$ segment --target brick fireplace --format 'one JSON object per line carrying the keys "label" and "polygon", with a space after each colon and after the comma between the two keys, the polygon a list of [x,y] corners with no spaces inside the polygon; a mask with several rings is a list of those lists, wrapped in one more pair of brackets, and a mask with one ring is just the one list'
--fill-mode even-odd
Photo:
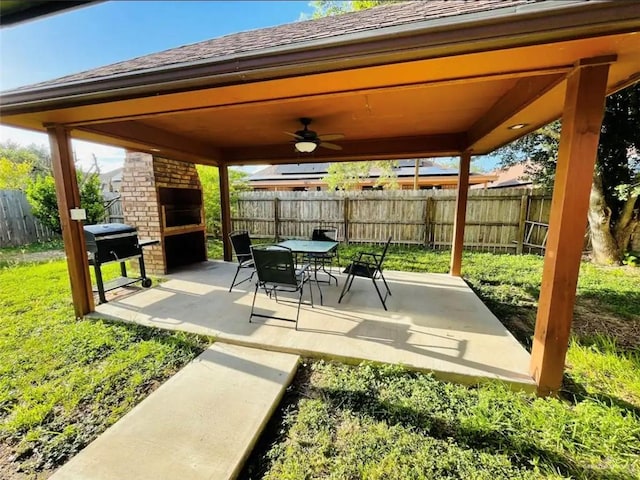
{"label": "brick fireplace", "polygon": [[148,272],[154,274],[165,274],[178,267],[207,259],[205,226],[201,184],[194,165],[139,152],[127,152],[125,161],[121,191],[124,218],[124,222],[137,228],[139,239],[160,239],[160,244],[145,249],[145,263]]}

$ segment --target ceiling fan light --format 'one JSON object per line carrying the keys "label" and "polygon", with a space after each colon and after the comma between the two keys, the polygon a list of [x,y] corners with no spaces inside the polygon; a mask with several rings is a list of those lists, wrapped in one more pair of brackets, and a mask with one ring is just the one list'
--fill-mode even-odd
{"label": "ceiling fan light", "polygon": [[317,143],[310,141],[297,141],[295,144],[295,148],[298,152],[305,153],[310,153],[314,151],[317,147]]}

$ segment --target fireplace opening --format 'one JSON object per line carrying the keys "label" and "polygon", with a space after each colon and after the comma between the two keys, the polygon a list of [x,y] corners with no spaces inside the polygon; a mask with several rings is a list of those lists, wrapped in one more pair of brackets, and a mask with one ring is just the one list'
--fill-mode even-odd
{"label": "fireplace opening", "polygon": [[159,202],[161,207],[163,227],[165,228],[182,227],[190,225],[199,225],[203,224],[202,211],[202,192],[198,189],[180,188],[160,187],[158,191]]}
{"label": "fireplace opening", "polygon": [[200,231],[193,232],[173,235],[164,238],[164,245],[167,271],[193,263],[207,261],[205,237],[204,232]]}

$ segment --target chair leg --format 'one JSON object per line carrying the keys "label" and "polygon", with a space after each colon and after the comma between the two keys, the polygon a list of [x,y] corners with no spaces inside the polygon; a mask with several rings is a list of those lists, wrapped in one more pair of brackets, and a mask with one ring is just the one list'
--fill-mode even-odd
{"label": "chair leg", "polygon": [[342,289],[341,294],[339,298],[338,303],[341,303],[341,301],[344,296],[348,290],[348,288],[347,288],[350,282],[349,281],[351,276],[351,281],[353,281],[354,275],[353,277],[349,271],[349,273],[345,282]]}
{"label": "chair leg", "polygon": [[349,292],[352,286],[353,282],[355,278],[355,275],[352,276],[347,289],[347,292]]}
{"label": "chair leg", "polygon": [[298,308],[297,306],[297,311],[295,323],[295,330],[297,330],[299,316],[301,304],[302,302],[303,291],[304,287],[304,282],[301,286],[300,290]]}
{"label": "chair leg", "polygon": [[237,277],[240,270],[240,266],[238,265],[236,272],[232,281],[232,283],[229,289],[229,292],[231,292],[233,287],[235,286],[235,282]]}
{"label": "chair leg", "polygon": [[381,277],[383,281],[389,296],[391,296],[392,295],[390,289],[382,272],[380,272]]}
{"label": "chair leg", "polygon": [[[310,281],[311,283],[311,280],[310,273],[308,277],[306,280],[309,284],[310,297],[311,301],[311,307],[314,308],[313,294],[312,291],[313,291]],[[321,300],[321,306],[322,304],[322,293],[320,290]],[[319,287],[316,280],[316,283],[319,289]],[[303,284],[304,286],[304,281]]]}
{"label": "chair leg", "polygon": [[378,295],[385,310],[387,310],[387,308],[385,302],[377,285],[375,279],[372,278],[372,281]]}
{"label": "chair leg", "polygon": [[254,295],[252,303],[251,311],[249,321],[249,323],[253,323],[251,321],[253,315],[256,297],[257,296],[257,292],[259,288],[259,282],[256,282],[255,290],[254,291]]}

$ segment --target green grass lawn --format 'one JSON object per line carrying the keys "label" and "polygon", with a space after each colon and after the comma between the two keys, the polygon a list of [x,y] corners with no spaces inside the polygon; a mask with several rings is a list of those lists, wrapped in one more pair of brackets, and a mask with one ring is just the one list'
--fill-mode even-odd
{"label": "green grass lawn", "polygon": [[[71,304],[67,268],[64,259],[41,263],[10,263],[0,267],[0,444],[0,478],[13,478],[18,470],[30,476],[59,466],[122,416],[155,388],[203,350],[212,339],[183,333],[163,331],[146,327],[93,320],[75,321]],[[117,274],[117,264],[107,267],[107,276]]]}
{"label": "green grass lawn", "polygon": [[[458,478],[549,478],[626,479],[640,477],[640,268],[599,268],[585,263],[582,267],[565,386],[559,398],[542,398],[510,391],[498,384],[469,387],[438,381],[428,375],[405,371],[401,367],[351,366],[306,360],[268,432],[265,448],[256,450],[244,477],[278,479],[317,478],[353,479]],[[74,321],[64,260],[39,263],[5,262],[0,269],[0,478],[12,478],[18,468],[30,475],[46,474],[69,458],[207,346],[211,338],[97,320]],[[466,253],[462,269],[469,284],[526,347],[530,345],[542,265],[541,257]],[[386,265],[388,269],[439,272],[448,270],[449,253],[392,247]],[[344,264],[360,246],[341,248],[341,260]],[[220,242],[210,242],[210,257],[221,257]],[[117,265],[109,265],[104,276],[117,275]]]}

